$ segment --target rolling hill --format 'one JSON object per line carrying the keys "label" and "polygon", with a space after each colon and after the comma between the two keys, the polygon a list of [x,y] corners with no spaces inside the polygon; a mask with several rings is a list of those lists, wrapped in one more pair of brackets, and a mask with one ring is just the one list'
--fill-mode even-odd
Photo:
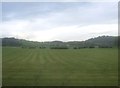
{"label": "rolling hill", "polygon": [[6,46],[19,47],[31,47],[46,48],[57,48],[55,47],[59,48],[57,47],[62,48],[60,47],[64,48],[62,47],[67,48],[65,47],[70,48],[76,48],[74,49],[81,48],[89,48],[100,47],[102,48],[109,47],[107,48],[112,47],[116,47],[118,44],[118,38],[117,36],[113,37],[115,36],[98,36],[100,37],[91,38],[85,41],[67,41],[69,42],[58,41],[44,42],[30,41],[22,39],[17,39],[13,37],[0,38],[2,39],[2,46]]}

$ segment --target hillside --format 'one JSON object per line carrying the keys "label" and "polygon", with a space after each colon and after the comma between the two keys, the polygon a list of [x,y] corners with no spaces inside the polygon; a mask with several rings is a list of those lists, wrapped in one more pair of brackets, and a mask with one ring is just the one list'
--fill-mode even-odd
{"label": "hillside", "polygon": [[85,41],[70,41],[66,42],[60,41],[44,42],[38,42],[30,41],[22,39],[17,39],[13,37],[9,38],[2,38],[2,46],[6,46],[21,47],[32,47],[36,48],[34,47],[43,48],[76,48],[74,49],[81,48],[87,48],[85,47],[90,48],[98,47],[105,48],[116,47],[118,43],[118,37],[110,36],[100,36],[98,37],[92,38]]}

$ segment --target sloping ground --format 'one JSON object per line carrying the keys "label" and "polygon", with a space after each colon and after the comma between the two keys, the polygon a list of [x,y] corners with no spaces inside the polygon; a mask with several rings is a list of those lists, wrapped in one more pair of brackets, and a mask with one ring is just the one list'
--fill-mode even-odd
{"label": "sloping ground", "polygon": [[75,50],[71,49],[65,50],[38,49],[28,49],[18,48],[14,48],[6,47],[8,48],[3,48],[3,86],[54,86],[79,86],[77,85],[84,86],[94,86],[99,85],[97,86],[104,85],[109,85],[109,86],[113,85],[117,85],[117,81],[118,75],[117,77],[118,68],[117,70],[118,64],[116,63],[118,63],[117,59],[118,59],[117,49],[113,48],[107,49],[83,49]]}

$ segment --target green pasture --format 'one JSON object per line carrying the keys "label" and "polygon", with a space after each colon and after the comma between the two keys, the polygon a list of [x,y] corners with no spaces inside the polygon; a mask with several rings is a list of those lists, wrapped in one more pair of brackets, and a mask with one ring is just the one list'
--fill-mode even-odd
{"label": "green pasture", "polygon": [[3,82],[3,86],[114,86],[118,84],[118,52],[117,48],[101,48],[87,49],[89,48],[83,49],[33,49],[21,48],[3,47],[2,52],[2,58]]}

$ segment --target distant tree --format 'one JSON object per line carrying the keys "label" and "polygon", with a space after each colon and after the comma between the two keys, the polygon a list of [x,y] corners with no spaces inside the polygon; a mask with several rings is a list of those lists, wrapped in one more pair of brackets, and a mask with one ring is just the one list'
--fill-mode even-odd
{"label": "distant tree", "polygon": [[70,49],[74,48],[75,49],[88,48],[92,48],[96,46],[99,46],[99,48],[104,48],[119,47],[120,49],[120,35],[119,37],[115,36],[117,37],[111,36],[100,36],[98,37],[92,38],[85,41],[75,41],[65,42],[59,41],[45,42],[29,41],[28,40],[18,39],[11,37],[13,38],[2,38],[2,46],[9,46],[18,47],[27,48],[34,47],[42,49],[46,48],[57,49],[66,49],[70,48]]}

